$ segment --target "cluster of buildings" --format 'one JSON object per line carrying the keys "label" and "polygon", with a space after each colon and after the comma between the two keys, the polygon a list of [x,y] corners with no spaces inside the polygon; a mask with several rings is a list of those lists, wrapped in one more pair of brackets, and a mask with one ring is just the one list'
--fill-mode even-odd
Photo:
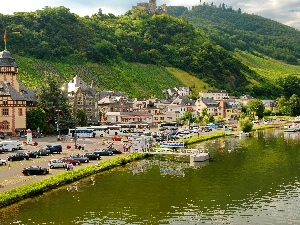
{"label": "cluster of buildings", "polygon": [[[175,87],[163,91],[166,99],[160,99],[156,98],[150,99],[130,99],[124,92],[104,91],[97,91],[93,83],[88,84],[78,76],[73,76],[69,82],[63,85],[62,90],[67,94],[69,103],[72,107],[74,113],[82,109],[85,113],[89,124],[112,123],[110,124],[123,123],[146,123],[152,126],[156,126],[162,122],[174,122],[179,120],[183,116],[186,111],[190,111],[195,118],[201,111],[206,108],[208,113],[215,117],[219,117],[230,120],[236,120],[241,116],[242,110],[242,105],[247,105],[247,103],[253,99],[251,96],[232,97],[224,90],[210,90],[206,93],[199,93],[199,98],[195,101],[188,98],[192,90],[188,87]],[[11,53],[5,49],[0,53],[0,131],[15,136],[26,130],[26,111],[36,108],[37,97],[35,90],[30,90],[17,80],[18,71],[18,67],[16,62]],[[265,108],[275,111],[276,102],[272,100],[264,100]]]}

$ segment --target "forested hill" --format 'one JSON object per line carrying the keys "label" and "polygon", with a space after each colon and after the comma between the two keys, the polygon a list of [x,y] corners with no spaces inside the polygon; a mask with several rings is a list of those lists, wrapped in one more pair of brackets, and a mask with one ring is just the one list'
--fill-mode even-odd
{"label": "forested hill", "polygon": [[180,6],[168,7],[168,13],[173,16],[185,18],[196,27],[203,31],[209,39],[220,45],[224,48],[232,51],[236,48],[240,50],[271,57],[275,59],[284,61],[291,64],[295,64],[299,65],[300,55],[300,31],[294,28],[287,26],[275,21],[251,14],[243,13],[241,9],[234,10],[232,7],[227,7],[224,3],[217,6],[212,3],[208,4],[203,3],[202,5],[194,6],[190,11],[188,8]]}
{"label": "forested hill", "polygon": [[[62,7],[53,8],[49,7],[34,12],[22,13],[16,13],[12,15],[1,15],[7,32],[7,48],[16,56],[20,70],[20,79],[29,87],[35,87],[42,78],[45,72],[59,73],[62,82],[69,81],[72,75],[77,74],[88,82],[93,81],[96,87],[107,90],[124,91],[132,97],[141,97],[158,96],[165,89],[184,84],[185,77],[178,78],[171,72],[176,70],[164,68],[176,68],[186,72],[217,89],[225,89],[232,95],[250,94],[256,97],[274,98],[279,96],[284,92],[281,86],[273,82],[269,82],[251,67],[247,66],[229,50],[234,49],[239,41],[245,42],[243,50],[249,50],[263,53],[268,50],[262,45],[269,42],[270,49],[274,45],[272,35],[262,35],[264,42],[253,41],[252,47],[245,48],[258,36],[257,32],[243,34],[243,32],[236,29],[241,34],[233,34],[222,32],[211,22],[211,30],[209,27],[208,18],[205,26],[201,27],[198,21],[197,10],[203,10],[203,6],[197,6],[191,11],[185,11],[181,15],[192,22],[164,14],[149,14],[142,10],[134,9],[121,16],[99,14],[83,17],[71,13],[69,9]],[[287,61],[297,63],[300,46],[288,45],[282,40],[282,47],[277,50],[289,50],[290,56]],[[214,7],[206,7],[214,12],[219,12],[220,10]],[[230,30],[229,21],[227,26],[223,26],[223,30]],[[229,42],[224,35],[229,39],[236,38],[236,41]],[[232,12],[233,15],[242,16],[238,13]],[[246,36],[250,41],[243,40]],[[298,31],[293,30],[297,36]],[[225,15],[230,14],[221,11]],[[269,55],[274,54],[270,51]],[[199,31],[195,26],[199,27]]]}

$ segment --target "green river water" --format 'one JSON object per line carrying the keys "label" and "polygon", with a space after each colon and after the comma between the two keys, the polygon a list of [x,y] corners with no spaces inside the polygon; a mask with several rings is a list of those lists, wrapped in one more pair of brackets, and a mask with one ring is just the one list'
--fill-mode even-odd
{"label": "green river water", "polygon": [[279,130],[269,130],[255,133],[252,137],[240,139],[235,137],[214,140],[200,144],[202,148],[210,150],[212,159],[209,163],[191,164],[187,158],[156,156],[152,158],[136,162],[83,180],[5,208],[0,209],[0,225],[13,224],[121,224],[239,224],[300,224],[300,217],[298,209],[300,204],[300,186],[299,182],[300,172],[300,133],[284,133]]}

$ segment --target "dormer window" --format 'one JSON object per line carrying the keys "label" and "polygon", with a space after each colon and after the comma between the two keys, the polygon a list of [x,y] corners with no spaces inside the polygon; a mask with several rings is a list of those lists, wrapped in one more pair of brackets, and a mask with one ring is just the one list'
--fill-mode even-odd
{"label": "dormer window", "polygon": [[3,99],[3,105],[8,105],[8,100],[7,99]]}

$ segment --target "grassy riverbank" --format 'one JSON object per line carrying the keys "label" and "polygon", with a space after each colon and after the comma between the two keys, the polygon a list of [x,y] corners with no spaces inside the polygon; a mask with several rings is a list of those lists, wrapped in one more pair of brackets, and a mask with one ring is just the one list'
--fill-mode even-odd
{"label": "grassy riverbank", "polygon": [[148,157],[148,155],[143,153],[133,153],[123,157],[123,156],[104,161],[92,166],[87,166],[71,171],[66,171],[54,176],[44,179],[40,181],[21,186],[5,192],[0,193],[0,207],[6,206],[17,202],[28,197],[38,195],[42,193],[52,189],[78,180],[91,175],[122,165],[138,160]]}

